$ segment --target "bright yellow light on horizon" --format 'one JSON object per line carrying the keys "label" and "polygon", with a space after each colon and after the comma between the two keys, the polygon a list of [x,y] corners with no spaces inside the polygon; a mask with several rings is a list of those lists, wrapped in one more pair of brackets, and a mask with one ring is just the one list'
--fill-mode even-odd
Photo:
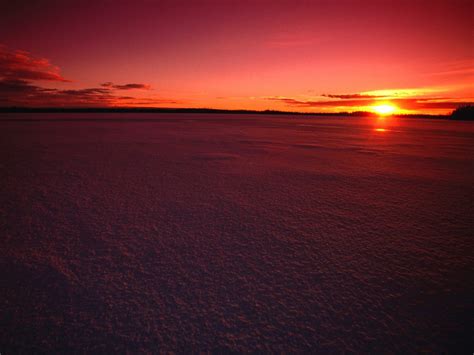
{"label": "bright yellow light on horizon", "polygon": [[392,105],[388,104],[383,104],[379,105],[371,106],[375,113],[376,113],[380,115],[389,115],[394,113],[396,109],[396,107]]}

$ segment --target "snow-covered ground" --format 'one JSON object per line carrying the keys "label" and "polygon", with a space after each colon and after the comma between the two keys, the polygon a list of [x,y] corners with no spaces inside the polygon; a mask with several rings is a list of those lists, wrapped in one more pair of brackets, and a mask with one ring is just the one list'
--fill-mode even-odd
{"label": "snow-covered ground", "polygon": [[66,352],[133,351],[239,351],[400,352],[472,352],[473,291],[474,123],[435,120],[233,115],[168,114],[2,114],[0,125],[0,266],[1,282],[0,353],[21,351]]}

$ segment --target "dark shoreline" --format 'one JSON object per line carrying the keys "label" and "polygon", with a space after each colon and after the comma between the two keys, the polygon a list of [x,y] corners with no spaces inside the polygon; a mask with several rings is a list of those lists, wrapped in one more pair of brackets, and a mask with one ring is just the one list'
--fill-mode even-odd
{"label": "dark shoreline", "polygon": [[[378,116],[374,113],[362,111],[352,112],[340,112],[334,113],[312,112],[282,111],[268,110],[261,111],[253,110],[230,110],[220,109],[198,108],[137,108],[133,107],[127,108],[102,108],[98,107],[76,108],[44,107],[46,108],[30,107],[0,107],[0,113],[171,113],[226,114],[245,114],[268,115],[287,115],[310,116],[335,116],[358,117],[374,117]],[[408,114],[393,115],[393,117],[416,118],[449,119],[450,115],[409,114]]]}

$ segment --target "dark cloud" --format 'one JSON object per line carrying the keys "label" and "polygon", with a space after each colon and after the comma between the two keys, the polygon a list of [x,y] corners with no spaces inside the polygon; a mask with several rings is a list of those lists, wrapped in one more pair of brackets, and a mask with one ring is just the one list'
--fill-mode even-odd
{"label": "dark cloud", "polygon": [[18,106],[41,107],[99,107],[122,106],[148,106],[168,104],[177,104],[177,101],[157,98],[137,98],[130,96],[118,96],[114,95],[114,89],[102,87],[70,90],[50,89],[35,85],[25,80],[14,80],[6,79],[0,81],[0,106]]}
{"label": "dark cloud", "polygon": [[38,106],[36,107],[46,106],[108,106],[114,103],[116,99],[109,90],[100,88],[94,88],[74,90],[64,90],[44,88],[33,84],[24,80],[7,80],[0,80],[0,105],[5,106]]}
{"label": "dark cloud", "polygon": [[21,93],[19,94],[24,93],[32,90],[36,90],[37,87],[28,83],[28,82],[24,80],[12,79],[6,79],[4,80],[0,80],[0,97],[6,96],[8,94]]}
{"label": "dark cloud", "polygon": [[102,83],[101,86],[109,88],[111,88],[119,90],[129,90],[136,89],[147,90],[151,90],[151,86],[147,84],[135,83],[120,85],[113,84],[112,82],[105,82],[107,83]]}
{"label": "dark cloud", "polygon": [[412,109],[454,109],[461,106],[468,105],[473,105],[473,102],[463,101],[457,101],[450,99],[425,99],[421,100],[409,99],[400,100],[401,102],[397,104],[397,100],[390,100],[393,102],[403,108]]}
{"label": "dark cloud", "polygon": [[47,81],[53,81],[66,82],[70,81],[61,76],[59,68],[53,65],[46,59],[33,57],[30,53],[23,51],[10,51],[4,46],[0,45],[0,79],[9,80],[25,80],[38,81],[42,80]]}
{"label": "dark cloud", "polygon": [[388,96],[377,95],[357,94],[323,94],[322,96],[324,97],[342,99],[365,99],[380,98],[384,98]]}
{"label": "dark cloud", "polygon": [[348,106],[363,106],[372,104],[376,100],[370,99],[372,100],[363,99],[365,100],[335,100],[313,101],[307,101],[299,100],[291,98],[278,98],[280,97],[271,98],[271,97],[266,100],[279,101],[291,106],[306,107],[326,107],[331,106],[329,107]]}
{"label": "dark cloud", "polygon": [[114,85],[115,90],[116,89],[123,90],[140,89],[145,90],[149,90],[151,89],[150,85],[145,84],[141,84],[131,83],[132,84],[118,85]]}
{"label": "dark cloud", "polygon": [[78,89],[67,89],[45,88],[35,83],[39,81],[69,82],[60,75],[59,68],[51,64],[47,59],[33,57],[30,53],[23,51],[10,51],[4,46],[0,45],[0,106],[58,107],[99,107],[122,106],[148,106],[168,104],[178,104],[176,101],[157,98],[140,98],[116,95],[116,91],[137,89],[144,90],[151,90],[150,84],[132,83],[121,85],[117,85],[112,82],[105,82],[98,87]]}
{"label": "dark cloud", "polygon": [[65,90],[57,91],[67,95],[72,95],[76,96],[81,95],[87,96],[88,95],[108,95],[111,93],[110,90],[101,88],[88,88],[84,89],[70,90]]}

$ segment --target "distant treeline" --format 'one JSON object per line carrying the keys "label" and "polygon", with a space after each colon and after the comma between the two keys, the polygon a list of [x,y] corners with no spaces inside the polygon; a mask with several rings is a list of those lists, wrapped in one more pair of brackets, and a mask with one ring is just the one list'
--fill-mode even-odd
{"label": "distant treeline", "polygon": [[203,108],[155,108],[133,107],[82,107],[78,108],[54,107],[0,107],[0,112],[9,113],[94,113],[194,113],[227,114],[252,114],[275,115],[293,115],[316,116],[371,116],[376,115],[370,112],[336,112],[338,113],[308,112],[280,111],[274,110],[265,110],[261,111],[255,110],[234,110]]}
{"label": "distant treeline", "polygon": [[[153,108],[131,107],[82,107],[78,108],[54,107],[0,107],[0,113],[190,113],[213,114],[245,114],[268,115],[289,115],[312,116],[337,116],[360,117],[375,117],[377,114],[365,111],[328,113],[318,112],[300,112],[288,111],[266,110],[261,111],[251,110],[233,110],[202,108]],[[393,115],[399,117],[428,118],[454,118],[454,112],[452,116],[444,115],[413,114]],[[472,106],[468,106],[472,112]],[[455,112],[459,110],[458,108]]]}
{"label": "distant treeline", "polygon": [[459,107],[455,110],[453,112],[450,117],[455,120],[459,120],[472,121],[474,120],[474,106],[472,105],[465,105],[460,107]]}

